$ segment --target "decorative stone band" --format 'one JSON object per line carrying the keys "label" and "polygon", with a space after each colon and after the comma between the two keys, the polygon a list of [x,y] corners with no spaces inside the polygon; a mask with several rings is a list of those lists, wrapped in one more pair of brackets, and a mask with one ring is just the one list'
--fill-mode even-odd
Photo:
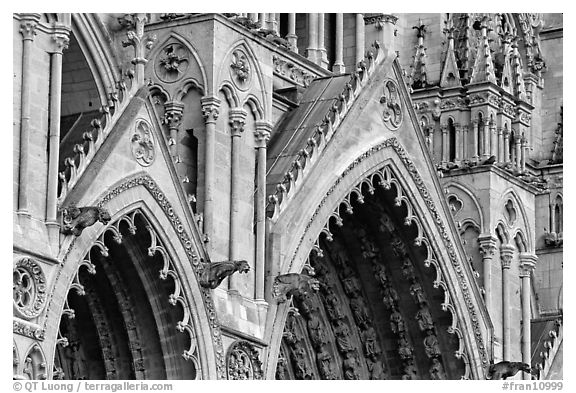
{"label": "decorative stone band", "polygon": [[[474,295],[469,285],[475,285],[475,281],[469,281],[465,271],[466,267],[461,262],[451,238],[442,214],[438,209],[425,183],[408,153],[401,145],[396,138],[391,138],[371,148],[356,159],[346,168],[327,192],[307,224],[291,259],[287,271],[291,271],[297,255],[306,237],[313,236],[309,231],[330,196],[351,171],[372,155],[384,149],[392,148],[404,164],[424,201],[440,234],[441,238],[457,277],[460,291],[464,298],[467,311],[469,315],[481,362],[484,367],[490,364],[480,325],[479,313],[473,300]],[[374,189],[373,181],[379,179],[377,183],[386,189],[390,188],[391,183],[396,183],[398,194],[395,200],[397,206],[404,204],[408,212],[405,220],[406,226],[415,223],[418,231],[415,241],[416,246],[424,245],[427,249],[427,257],[424,262],[425,266],[435,265],[437,276],[434,282],[434,286],[443,288],[445,295],[443,306],[444,310],[449,310],[452,314],[452,326],[448,329],[452,333],[456,333],[460,340],[460,347],[456,353],[457,357],[463,357],[466,364],[466,378],[470,376],[469,361],[465,352],[465,348],[461,331],[457,326],[458,320],[455,307],[451,303],[448,287],[443,278],[439,264],[435,257],[432,245],[424,231],[419,219],[414,213],[412,203],[402,189],[398,180],[394,179],[390,167],[384,166],[369,174],[356,185],[334,208],[331,218],[336,217],[335,222],[341,226],[343,221],[339,214],[340,205],[344,203],[346,212],[352,213],[351,195],[355,194],[359,201],[363,200],[361,186],[364,182],[368,184],[368,192],[372,193]],[[330,240],[332,235],[329,229],[330,219],[321,231]],[[318,237],[312,249],[321,251]]]}
{"label": "decorative stone band", "polygon": [[396,24],[398,17],[395,16],[390,14],[383,14],[379,13],[381,14],[364,14],[364,23],[365,25],[376,24],[380,24],[385,22],[388,23]]}
{"label": "decorative stone band", "polygon": [[511,265],[511,262],[515,248],[511,245],[502,245],[500,251],[502,269],[510,269]]}
{"label": "decorative stone band", "polygon": [[374,42],[373,51],[369,51],[364,61],[358,64],[359,71],[353,72],[350,79],[342,92],[329,109],[321,123],[297,155],[281,182],[277,184],[275,193],[268,196],[267,213],[275,220],[282,209],[283,203],[289,200],[301,183],[303,178],[307,173],[313,162],[318,158],[331,139],[362,89],[366,84],[373,73],[377,65],[383,61],[385,56],[378,42]]}
{"label": "decorative stone band", "polygon": [[41,326],[31,323],[17,320],[13,320],[13,333],[17,334],[34,339],[42,342],[45,338],[45,330]]}

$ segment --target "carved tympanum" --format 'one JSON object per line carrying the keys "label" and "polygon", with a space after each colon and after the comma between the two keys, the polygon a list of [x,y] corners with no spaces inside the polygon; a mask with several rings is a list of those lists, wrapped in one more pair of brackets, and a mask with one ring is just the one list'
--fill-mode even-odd
{"label": "carved tympanum", "polygon": [[319,281],[305,274],[291,273],[276,276],[273,285],[273,295],[279,304],[286,301],[288,297],[293,295],[304,296],[311,292],[319,290]]}
{"label": "carved tympanum", "polygon": [[15,313],[19,316],[28,319],[37,317],[42,311],[46,303],[47,294],[46,293],[46,278],[42,269],[39,264],[29,258],[23,258],[17,262],[13,270],[13,305]]}
{"label": "carved tympanum", "polygon": [[201,274],[200,283],[202,287],[213,289],[217,288],[225,278],[235,273],[235,272],[246,273],[251,269],[246,260],[236,260],[234,261],[227,261],[208,263]]}
{"label": "carved tympanum", "polygon": [[110,213],[106,209],[95,206],[79,207],[71,206],[62,209],[63,213],[63,224],[61,232],[66,235],[72,234],[79,237],[84,229],[93,225],[99,221],[106,225],[111,219]]}

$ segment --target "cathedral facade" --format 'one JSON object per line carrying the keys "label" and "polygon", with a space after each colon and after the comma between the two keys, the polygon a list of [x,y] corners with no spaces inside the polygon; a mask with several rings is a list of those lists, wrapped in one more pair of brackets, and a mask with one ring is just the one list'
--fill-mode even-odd
{"label": "cathedral facade", "polygon": [[514,379],[562,379],[563,139],[562,14],[334,14],[310,13],[146,14],[13,14],[13,374],[16,379],[490,379],[491,365],[504,361],[528,364]]}

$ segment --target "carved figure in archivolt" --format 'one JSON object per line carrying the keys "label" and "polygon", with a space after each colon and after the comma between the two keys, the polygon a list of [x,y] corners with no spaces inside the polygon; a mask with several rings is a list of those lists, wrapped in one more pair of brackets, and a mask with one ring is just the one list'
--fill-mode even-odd
{"label": "carved figure in archivolt", "polygon": [[277,363],[276,373],[275,374],[275,379],[278,380],[285,380],[289,379],[287,365],[287,361],[283,352],[284,351],[282,351],[279,356]]}
{"label": "carved figure in archivolt", "polygon": [[243,260],[236,260],[234,261],[228,261],[216,262],[205,264],[200,279],[200,283],[202,287],[213,289],[217,288],[225,278],[226,278],[237,272],[246,273],[250,271],[250,267],[247,261]]}
{"label": "carved figure in archivolt", "polygon": [[439,359],[437,358],[433,358],[432,360],[432,364],[429,370],[430,376],[432,380],[445,380],[446,378],[443,367]]}
{"label": "carved figure in archivolt", "polygon": [[426,304],[426,298],[422,287],[418,281],[414,280],[410,287],[410,292],[413,297],[415,302],[418,304]]}
{"label": "carved figure in archivolt", "polygon": [[437,337],[432,330],[428,330],[426,334],[428,334],[427,335],[424,340],[425,351],[428,357],[432,358],[436,357],[441,356],[441,352],[439,342]]}
{"label": "carved figure in archivolt", "polygon": [[377,280],[380,284],[383,288],[384,287],[388,286],[389,281],[386,269],[383,265],[375,264],[373,266],[374,273]]}
{"label": "carved figure in archivolt", "polygon": [[361,287],[358,279],[355,275],[353,270],[348,265],[344,265],[342,273],[342,284],[345,292],[348,296],[353,297],[357,297],[361,292]]}
{"label": "carved figure in archivolt", "polygon": [[367,325],[367,323],[369,320],[368,309],[362,297],[356,297],[350,299],[350,307],[353,315],[358,325],[362,327]]}
{"label": "carved figure in archivolt", "polygon": [[318,369],[323,379],[328,380],[332,380],[337,379],[336,371],[335,366],[332,361],[332,357],[326,350],[322,349],[317,354],[317,359]]}
{"label": "carved figure in archivolt", "polygon": [[392,332],[396,333],[403,332],[407,329],[406,328],[404,320],[402,316],[398,310],[394,308],[394,310],[390,317],[390,324]]}
{"label": "carved figure in archivolt", "polygon": [[111,219],[110,213],[105,209],[100,207],[94,206],[81,207],[79,208],[75,206],[70,206],[62,209],[63,217],[63,224],[61,232],[66,235],[72,234],[79,237],[84,229],[93,225],[99,221],[106,225]]}
{"label": "carved figure in archivolt", "polygon": [[399,297],[396,290],[395,290],[389,282],[387,282],[383,290],[383,302],[386,308],[389,309],[393,308],[398,301],[399,301]]}
{"label": "carved figure in archivolt", "polygon": [[334,334],[336,338],[337,347],[341,353],[345,353],[354,350],[354,344],[352,343],[350,330],[346,322],[338,320],[334,329]]}
{"label": "carved figure in archivolt", "polygon": [[408,341],[406,335],[402,330],[400,333],[399,331],[398,348],[398,352],[400,356],[401,359],[412,359],[413,357],[413,348]]}
{"label": "carved figure in archivolt", "polygon": [[306,356],[307,358],[306,352],[302,345],[297,345],[293,351],[294,369],[296,376],[300,379],[308,380],[313,378],[313,373],[311,368],[307,361]]}
{"label": "carved figure in archivolt", "polygon": [[383,211],[379,219],[379,230],[384,233],[391,233],[389,234],[395,233],[396,229],[394,223],[390,217],[385,213]]}
{"label": "carved figure in archivolt", "polygon": [[377,246],[371,241],[369,239],[366,233],[363,229],[360,229],[358,235],[361,245],[361,254],[363,258],[368,259],[376,258],[378,254],[379,250]]}
{"label": "carved figure in archivolt", "polygon": [[415,318],[418,322],[419,327],[421,331],[422,331],[434,328],[434,324],[429,310],[428,307],[424,306],[420,308],[416,314]]}
{"label": "carved figure in archivolt", "polygon": [[417,370],[415,365],[414,364],[413,360],[408,360],[405,364],[403,370],[402,380],[416,380],[417,378]]}
{"label": "carved figure in archivolt", "polygon": [[390,242],[394,254],[398,257],[402,258],[406,258],[407,256],[407,249],[405,243],[397,236],[393,236],[392,240]]}
{"label": "carved figure in archivolt", "polygon": [[344,374],[344,378],[347,380],[360,380],[360,375],[359,370],[360,366],[356,354],[351,351],[346,353],[346,356],[343,362]]}
{"label": "carved figure in archivolt", "polygon": [[415,275],[415,271],[414,267],[412,263],[408,258],[404,258],[402,266],[402,272],[403,276],[407,279],[411,279],[416,276]]}
{"label": "carved figure in archivolt", "polygon": [[322,323],[321,319],[318,317],[317,312],[310,313],[310,318],[308,321],[308,327],[310,334],[310,339],[314,346],[318,348],[327,343],[327,334],[325,328]]}
{"label": "carved figure in archivolt", "polygon": [[387,374],[384,369],[381,361],[380,360],[374,361],[368,360],[367,362],[368,370],[370,373],[370,379],[373,380],[385,380],[389,379]]}
{"label": "carved figure in archivolt", "polygon": [[361,338],[363,342],[364,348],[364,353],[366,357],[375,360],[381,352],[380,345],[379,347],[376,331],[372,326],[368,326],[368,328],[361,333]]}
{"label": "carved figure in archivolt", "polygon": [[331,286],[327,286],[325,291],[326,291],[325,299],[327,312],[329,317],[331,321],[335,321],[344,318],[343,307],[338,296],[334,290]]}

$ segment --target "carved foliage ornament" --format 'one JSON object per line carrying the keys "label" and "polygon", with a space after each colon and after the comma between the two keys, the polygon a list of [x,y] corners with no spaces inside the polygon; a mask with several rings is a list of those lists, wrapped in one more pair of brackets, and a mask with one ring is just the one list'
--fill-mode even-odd
{"label": "carved foliage ornament", "polygon": [[133,156],[140,166],[148,166],[152,164],[155,158],[155,150],[154,139],[151,130],[151,126],[143,120],[139,120],[136,124],[134,133],[131,137],[131,150]]}
{"label": "carved foliage ornament", "polygon": [[29,258],[23,258],[18,261],[13,269],[13,308],[17,316],[29,319],[39,316],[45,306],[47,297],[46,290],[46,278],[42,269],[38,263]]}
{"label": "carved foliage ornament", "polygon": [[243,341],[239,341],[232,345],[228,354],[227,365],[228,379],[233,380],[258,380],[262,379],[263,374],[258,352],[250,343]]}
{"label": "carved foliage ornament", "polygon": [[182,45],[178,43],[172,43],[163,48],[157,57],[155,64],[155,72],[159,79],[167,83],[171,83],[180,79],[186,72],[189,66],[189,59],[188,61],[189,54],[187,49]]}
{"label": "carved foliage ornament", "polygon": [[251,68],[250,63],[247,56],[243,50],[237,49],[232,52],[232,61],[230,65],[230,72],[233,80],[237,87],[243,89],[247,89],[251,80]]}
{"label": "carved foliage ornament", "polygon": [[399,87],[394,81],[389,80],[384,83],[383,94],[380,99],[380,102],[383,106],[382,117],[387,127],[393,130],[397,129],[401,125],[403,118],[403,114],[401,104],[401,99],[399,93]]}

